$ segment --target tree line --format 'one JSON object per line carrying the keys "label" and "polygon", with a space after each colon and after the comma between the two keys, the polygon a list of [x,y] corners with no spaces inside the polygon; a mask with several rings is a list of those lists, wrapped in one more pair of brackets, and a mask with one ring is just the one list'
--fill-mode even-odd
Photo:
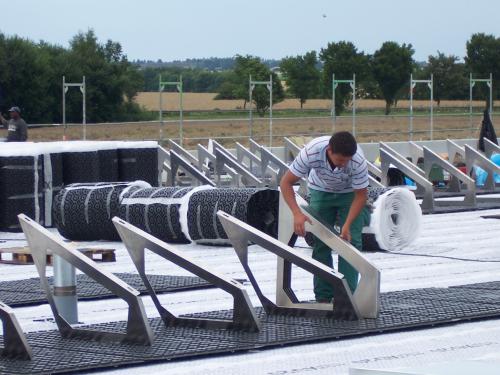
{"label": "tree line", "polygon": [[[87,86],[87,120],[92,122],[140,120],[152,116],[132,101],[139,91],[158,91],[159,75],[166,81],[175,81],[182,75],[184,92],[216,92],[218,99],[241,99],[246,107],[249,100],[248,79],[251,74],[254,80],[266,81],[272,76],[273,103],[278,103],[287,97],[299,99],[302,107],[310,98],[332,98],[332,72],[339,79],[349,79],[356,73],[357,97],[385,99],[387,115],[399,99],[407,98],[409,94],[409,74],[413,74],[416,79],[428,78],[432,73],[434,77],[434,97],[438,104],[443,99],[464,99],[468,97],[470,71],[475,77],[486,78],[492,72],[494,80],[500,78],[500,38],[482,33],[472,35],[466,44],[466,55],[463,61],[457,56],[438,53],[429,57],[425,63],[415,62],[413,45],[387,41],[371,55],[361,51],[350,41],[332,42],[320,50],[276,60],[264,60],[255,56],[236,56],[232,58],[196,59],[170,63],[141,61],[129,62],[120,43],[110,40],[100,43],[93,30],[73,36],[67,48],[41,41],[37,42],[0,33],[0,111],[4,112],[12,105],[19,105],[30,123],[60,123],[62,116],[62,75],[66,76],[66,82],[80,82],[85,74]],[[66,98],[68,122],[81,122],[81,93],[71,89]],[[252,99],[257,111],[262,114],[268,109],[268,90],[263,84],[254,88]],[[339,113],[348,106],[351,99],[351,91],[348,85],[339,85],[336,92],[336,108]],[[486,85],[476,85],[474,97],[486,100],[488,93]],[[420,84],[414,91],[414,98],[428,98],[427,88]],[[500,84],[494,84],[494,99],[500,92]],[[205,65],[216,69],[200,68]],[[168,86],[167,91],[176,89]]]}
{"label": "tree line", "polygon": [[[357,98],[384,99],[386,104],[385,113],[389,113],[398,100],[409,97],[409,79],[411,74],[417,79],[429,79],[433,73],[434,85],[434,98],[439,106],[441,100],[467,99],[469,91],[469,74],[473,73],[475,77],[487,78],[491,72],[494,78],[500,76],[500,38],[482,33],[471,35],[466,45],[467,54],[462,62],[458,56],[444,54],[438,51],[436,55],[429,56],[427,62],[421,63],[414,60],[414,50],[412,44],[401,44],[390,41],[383,43],[380,48],[371,55],[359,50],[352,42],[344,41],[332,42],[318,52],[311,51],[301,55],[285,57],[278,64],[281,75],[276,74],[266,62],[255,56],[235,56],[232,69],[221,71],[176,67],[143,68],[146,91],[156,91],[158,86],[158,74],[177,79],[182,73],[186,91],[205,92],[217,92],[217,99],[242,99],[246,105],[249,99],[248,78],[251,73],[254,80],[268,80],[271,73],[273,77],[273,102],[278,103],[286,97],[298,98],[302,107],[310,98],[332,98],[332,74],[335,73],[336,79],[350,79],[356,74]],[[339,85],[336,90],[336,110],[341,113],[351,100],[351,88],[347,85]],[[261,114],[268,108],[268,93],[265,87],[259,86],[255,88],[253,99],[257,109]],[[414,88],[414,99],[429,99],[428,89],[421,84]],[[475,98],[488,100],[488,90],[485,85],[477,86],[474,94]],[[494,99],[500,92],[500,85],[494,85]],[[284,91],[282,79],[287,87]]]}
{"label": "tree line", "polygon": [[[10,37],[0,33],[0,111],[5,112],[12,104],[21,107],[23,117],[32,123],[60,123],[62,118],[62,76],[66,76],[66,82],[77,83],[82,81],[82,75],[86,77],[87,122],[91,122],[139,120],[145,114],[133,100],[139,90],[143,88],[144,81],[140,70],[127,60],[120,43],[109,40],[103,44],[99,42],[94,32],[91,30],[85,33],[79,33],[72,38],[67,48],[43,42],[35,42],[15,36]],[[66,96],[66,114],[68,122],[82,122],[82,95],[77,89],[70,89]]]}

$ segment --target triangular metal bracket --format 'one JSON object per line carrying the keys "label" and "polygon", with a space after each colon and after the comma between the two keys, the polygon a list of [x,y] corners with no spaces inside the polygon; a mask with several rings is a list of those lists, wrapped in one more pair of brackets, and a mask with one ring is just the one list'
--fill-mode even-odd
{"label": "triangular metal bracket", "polygon": [[[260,324],[245,288],[242,284],[219,273],[191,259],[168,244],[123,220],[115,217],[113,222],[131,257],[133,262],[157,309],[166,326],[182,326],[224,329],[244,330],[254,332],[259,331]],[[233,296],[233,321],[182,317],[178,317],[163,307],[145,272],[145,253],[146,249],[190,272],[205,280]]]}
{"label": "triangular metal bracket", "polygon": [[[247,275],[263,306],[268,314],[276,314],[310,316],[320,316],[351,320],[359,318],[359,313],[353,301],[353,297],[342,274],[327,266],[313,259],[300,254],[287,245],[220,210],[217,215],[225,230]],[[290,264],[293,264],[309,272],[314,275],[319,276],[329,283],[335,289],[335,299],[334,304],[322,303],[302,303],[297,301],[286,306],[273,302],[265,296],[253,274],[248,262],[248,246],[250,242],[258,245],[269,251]],[[283,275],[278,275],[279,280]]]}
{"label": "triangular metal bracket", "polygon": [[[104,340],[110,340],[151,345],[154,339],[153,333],[150,326],[138,291],[130,286],[108,271],[99,268],[96,263],[29,218],[21,213],[18,217],[29,246],[36,267],[39,274],[42,288],[45,292],[61,336],[66,338],[77,337],[99,341]],[[47,257],[48,250],[72,265],[125,301],[129,305],[126,333],[90,330],[73,327],[60,315],[46,275]]]}
{"label": "triangular metal bracket", "polygon": [[3,330],[3,335],[4,347],[0,351],[1,355],[5,357],[24,360],[28,360],[32,359],[32,351],[30,346],[27,341],[26,337],[21,328],[14,314],[14,311],[8,306],[0,302],[0,319],[2,320]]}

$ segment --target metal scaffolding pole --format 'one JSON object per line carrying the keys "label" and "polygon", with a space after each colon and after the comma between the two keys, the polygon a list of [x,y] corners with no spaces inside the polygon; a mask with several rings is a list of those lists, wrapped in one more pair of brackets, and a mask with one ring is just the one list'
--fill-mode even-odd
{"label": "metal scaffolding pole", "polygon": [[82,83],[66,83],[64,75],[62,78],[62,106],[63,128],[63,139],[66,140],[67,138],[67,134],[66,111],[66,94],[70,87],[78,87],[82,95],[82,119],[83,135],[83,139],[86,140],[86,83],[85,76],[83,76]]}
{"label": "metal scaffolding pole", "polygon": [[175,86],[179,94],[179,142],[180,146],[183,146],[183,85],[182,76],[181,74],[178,81],[162,81],[161,74],[159,76],[159,112],[160,134],[160,144],[164,139],[164,130],[163,107],[163,102],[162,95],[164,90],[166,86]]}
{"label": "metal scaffolding pole", "polygon": [[427,85],[430,91],[430,117],[429,134],[430,140],[433,140],[433,102],[434,98],[433,91],[433,75],[432,73],[430,79],[426,80],[421,80],[413,79],[413,75],[410,73],[410,111],[409,134],[409,140],[412,141],[413,139],[413,90],[418,83],[423,83]]}
{"label": "metal scaffolding pole", "polygon": [[335,92],[339,84],[349,84],[352,91],[352,133],[355,137],[356,133],[356,76],[357,75],[353,74],[353,80],[335,80],[335,75],[333,72],[332,77],[332,109],[331,113],[332,117],[332,133],[334,133],[336,129],[336,118],[335,101],[336,95],[335,97]]}
{"label": "metal scaffolding pole", "polygon": [[251,75],[249,75],[249,101],[250,99],[249,106],[249,137],[253,139],[253,106],[252,108],[253,100],[253,91],[256,85],[265,85],[269,92],[269,147],[272,147],[273,135],[273,100],[272,96],[273,90],[273,83],[272,74],[269,75],[269,81],[253,81]]}
{"label": "metal scaffolding pole", "polygon": [[489,110],[490,116],[492,116],[493,108],[492,99],[493,91],[493,83],[492,74],[491,72],[489,78],[485,79],[481,79],[473,78],[473,74],[470,72],[469,89],[469,123],[471,134],[471,136],[474,136],[474,129],[472,117],[473,117],[473,88],[476,83],[485,83],[489,88]]}

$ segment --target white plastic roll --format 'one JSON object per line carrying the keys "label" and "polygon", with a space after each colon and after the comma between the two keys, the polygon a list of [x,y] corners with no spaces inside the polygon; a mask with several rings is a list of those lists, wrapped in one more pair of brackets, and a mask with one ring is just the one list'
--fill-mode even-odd
{"label": "white plastic roll", "polygon": [[374,209],[371,218],[370,226],[375,236],[377,242],[382,249],[390,251],[398,251],[403,249],[409,245],[420,235],[421,231],[422,214],[421,209],[413,193],[407,189],[403,188],[394,188],[378,196],[373,205]]}

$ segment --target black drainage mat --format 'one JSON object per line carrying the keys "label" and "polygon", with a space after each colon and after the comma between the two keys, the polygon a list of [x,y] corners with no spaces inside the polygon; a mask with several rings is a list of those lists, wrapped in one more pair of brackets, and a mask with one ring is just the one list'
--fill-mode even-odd
{"label": "black drainage mat", "polygon": [[[47,302],[45,295],[41,288],[39,278],[30,278],[21,280],[0,282],[0,301],[12,307],[40,304]],[[190,276],[148,275],[150,281],[157,293],[163,293],[190,290],[201,288],[209,288],[213,287],[210,283],[198,277]],[[79,300],[89,300],[114,297],[115,295],[85,274],[79,274],[77,277],[77,291]],[[115,275],[143,294],[147,293],[146,289],[139,275],[127,273],[116,273]],[[52,284],[53,278],[49,277],[49,283]]]}
{"label": "black drainage mat", "polygon": [[[33,348],[35,358],[31,361],[21,361],[0,359],[0,373],[19,374],[35,374],[56,373],[100,369],[113,366],[148,364],[152,362],[228,353],[322,340],[337,340],[370,334],[413,329],[484,318],[500,318],[500,291],[494,283],[482,283],[446,288],[428,288],[394,292],[382,294],[380,316],[376,319],[363,319],[356,321],[346,321],[323,318],[310,318],[286,316],[268,315],[260,308],[255,309],[262,322],[261,332],[253,333],[225,330],[213,330],[176,327],[166,328],[159,318],[150,320],[155,336],[155,340],[152,346],[145,346],[112,342],[96,342],[78,339],[62,339],[57,331],[32,332],[27,335],[28,341]],[[232,315],[231,309],[190,315],[188,316],[209,317],[216,319],[229,319]],[[113,322],[89,326],[94,329],[124,331],[126,322]]]}

